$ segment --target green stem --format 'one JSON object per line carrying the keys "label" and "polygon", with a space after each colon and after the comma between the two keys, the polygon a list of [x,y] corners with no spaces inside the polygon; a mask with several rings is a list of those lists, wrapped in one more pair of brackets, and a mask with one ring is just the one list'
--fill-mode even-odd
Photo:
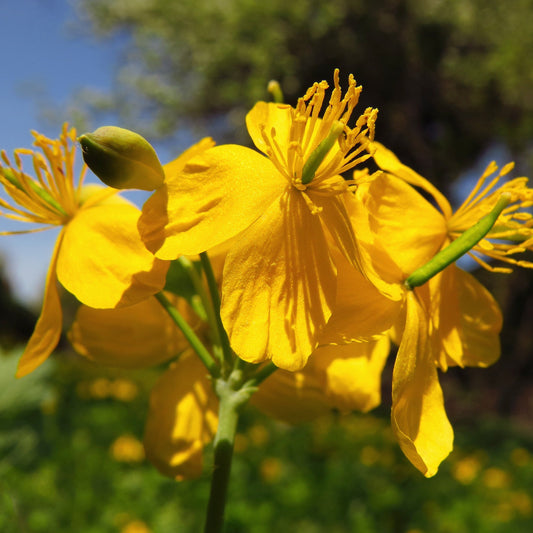
{"label": "green stem", "polygon": [[204,533],[222,533],[224,524],[224,516],[233,455],[234,443],[240,410],[248,400],[255,389],[247,387],[241,388],[243,383],[234,383],[233,376],[241,377],[241,373],[237,372],[229,376],[228,381],[219,379],[214,382],[215,390],[219,398],[219,416],[217,433],[214,442],[214,467],[212,476],[210,494],[208,503]]}
{"label": "green stem", "polygon": [[511,202],[511,194],[506,192],[501,195],[494,208],[488,214],[483,217],[473,226],[467,230],[445,248],[439,252],[427,263],[411,274],[405,281],[405,285],[409,290],[422,285],[473,248],[477,243],[487,235],[494,225],[502,211]]}
{"label": "green stem", "polygon": [[257,387],[279,368],[271,362],[265,365],[258,370],[246,383],[247,386],[253,387]]}
{"label": "green stem", "polygon": [[223,325],[220,313],[221,302],[217,284],[209,257],[206,252],[199,254],[206,278],[210,294],[220,342],[226,364],[228,369],[232,368],[233,364],[233,352],[230,346],[228,337]]}
{"label": "green stem", "polygon": [[162,292],[155,294],[156,298],[160,303],[183,334],[193,349],[205,365],[211,376],[218,377],[220,372],[219,367],[214,360],[211,355],[186,321],[179,312],[172,304]]}

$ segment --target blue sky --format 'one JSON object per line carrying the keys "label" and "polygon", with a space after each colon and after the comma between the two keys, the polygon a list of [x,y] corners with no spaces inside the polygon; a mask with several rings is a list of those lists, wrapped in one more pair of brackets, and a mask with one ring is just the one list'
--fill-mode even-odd
{"label": "blue sky", "polygon": [[[76,14],[69,0],[0,0],[0,12],[2,19],[2,30],[0,34],[0,52],[2,79],[0,86],[0,147],[10,155],[15,148],[31,146],[32,140],[30,132],[34,128],[51,137],[57,137],[57,127],[50,127],[43,123],[39,108],[42,100],[55,106],[63,106],[76,90],[82,87],[90,87],[103,91],[111,89],[114,69],[119,60],[119,45],[105,41],[98,42],[80,34],[75,25]],[[41,233],[18,236],[0,236],[0,255],[17,296],[24,301],[38,304],[41,298],[45,275],[57,231],[53,230]],[[2,218],[0,222],[0,231],[15,227]]]}

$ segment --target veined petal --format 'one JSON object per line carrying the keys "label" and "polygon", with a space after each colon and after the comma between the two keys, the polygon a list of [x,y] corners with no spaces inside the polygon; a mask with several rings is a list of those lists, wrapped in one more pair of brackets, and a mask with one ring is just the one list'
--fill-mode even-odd
{"label": "veined petal", "polygon": [[315,349],[320,332],[330,317],[335,300],[336,282],[336,270],[329,253],[324,231],[318,217],[311,213],[300,191],[292,189],[270,205],[259,220],[241,235],[238,246],[233,247],[227,256],[223,275],[221,316],[233,349],[243,360],[256,363],[270,359],[281,368],[293,371],[304,367],[311,352]]}
{"label": "veined petal", "polygon": [[41,313],[34,330],[22,355],[19,361],[16,376],[18,378],[22,377],[32,372],[46,360],[56,347],[61,335],[62,327],[62,312],[57,285],[56,267],[58,254],[62,244],[63,232],[59,236],[55,245],[47,275],[43,303]]}
{"label": "veined petal", "polygon": [[309,197],[312,201],[320,210],[319,216],[324,226],[341,252],[352,265],[355,268],[361,269],[361,260],[352,225],[346,207],[345,202],[355,202],[352,193],[348,192],[335,196],[325,196],[310,189],[308,192]]}
{"label": "veined petal", "polygon": [[164,184],[145,204],[139,223],[139,230],[147,247],[160,258],[174,259],[180,255],[194,255],[214,247],[238,234],[252,224],[275,199],[281,195],[288,185],[287,180],[283,178],[268,159],[253,150],[235,145],[225,145],[210,149],[189,161],[180,172],[167,176]]}
{"label": "veined petal", "polygon": [[384,248],[406,277],[428,261],[439,251],[447,236],[446,222],[443,216],[426,200],[408,184],[392,175],[383,174],[370,182],[360,185],[357,191],[357,195],[363,202],[369,213],[370,228],[375,234]]}
{"label": "veined petal", "polygon": [[441,463],[452,450],[453,442],[453,431],[445,412],[443,396],[438,379],[436,367],[430,353],[427,337],[427,320],[425,313],[413,292],[408,292],[406,300],[406,322],[393,373],[392,400],[392,427],[402,450],[411,463],[427,477],[433,476]]}
{"label": "veined petal", "polygon": [[164,287],[169,263],[156,258],[145,248],[137,230],[137,222],[140,212],[135,206],[125,205],[100,205],[80,210],[66,227],[57,265],[58,279],[65,288],[76,296],[79,301],[93,308],[111,308],[131,305],[147,298],[158,292]]}
{"label": "veined petal", "polygon": [[318,348],[313,354],[310,360],[325,392],[329,404],[342,412],[357,410],[366,412],[381,404],[381,376],[390,348],[390,342],[388,336],[381,336],[379,340],[340,346],[328,346]]}
{"label": "veined petal", "polygon": [[401,162],[394,153],[378,142],[371,142],[369,149],[371,152],[373,149],[372,155],[378,166],[383,170],[400,178],[411,185],[421,188],[430,194],[435,200],[445,218],[448,219],[452,216],[452,209],[446,197],[428,181],[413,170]]}
{"label": "veined petal", "polygon": [[199,359],[194,355],[184,356],[170,367],[160,378],[151,392],[149,411],[145,429],[144,444],[147,457],[162,474],[180,480],[196,478],[202,474],[202,454],[204,446],[214,438],[218,423],[218,402],[207,376],[207,371]]}
{"label": "veined petal", "polygon": [[[118,309],[94,309],[83,305],[79,307],[73,324],[69,333],[69,340],[78,353],[99,364],[111,367],[134,368],[142,368],[156,365],[174,357],[187,348],[188,344],[180,331],[154,296],[146,300],[134,305]],[[166,294],[178,306],[182,314],[192,315],[183,299],[179,299],[174,295]]]}
{"label": "veined petal", "polygon": [[335,310],[319,338],[319,345],[336,344],[343,344],[368,340],[388,330],[392,325],[401,309],[402,301],[395,301],[386,297],[356,269],[337,253],[334,257],[337,268],[337,293]]}

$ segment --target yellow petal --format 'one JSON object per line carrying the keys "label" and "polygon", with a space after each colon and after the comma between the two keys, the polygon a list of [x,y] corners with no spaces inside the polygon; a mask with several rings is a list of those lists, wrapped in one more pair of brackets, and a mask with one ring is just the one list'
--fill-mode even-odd
{"label": "yellow petal", "polygon": [[323,196],[319,193],[309,190],[308,194],[313,203],[320,208],[320,217],[324,226],[341,252],[347,260],[351,263],[353,267],[361,269],[361,261],[357,244],[352,226],[345,203],[355,201],[351,192],[347,192],[336,196]]}
{"label": "yellow petal", "polygon": [[366,412],[380,404],[381,400],[381,376],[390,348],[390,342],[387,336],[382,336],[376,341],[354,343],[349,345],[320,347],[313,354],[310,361],[314,366],[314,370],[321,382],[329,404],[342,412],[357,410]]}
{"label": "yellow petal", "polygon": [[268,149],[268,145],[265,141],[261,132],[263,128],[266,134],[270,137],[272,128],[275,128],[275,139],[278,145],[284,147],[288,147],[290,140],[290,130],[292,122],[292,115],[293,111],[290,105],[261,102],[257,102],[246,116],[246,125],[251,138],[255,146],[265,154]]}
{"label": "yellow petal", "polygon": [[212,248],[235,236],[252,224],[274,200],[282,194],[288,184],[268,159],[253,150],[235,145],[225,145],[213,148],[190,160],[181,171],[171,175],[166,171],[165,183],[145,204],[139,223],[139,229],[146,246],[159,257],[166,259],[174,259],[180,255],[191,255],[200,253]]}
{"label": "yellow petal", "polygon": [[169,263],[156,258],[144,247],[137,230],[137,222],[140,212],[134,206],[126,205],[100,205],[80,210],[67,226],[58,259],[57,268],[58,279],[65,288],[76,296],[79,301],[93,308],[111,308],[131,305],[145,299],[158,292],[164,287]]}
{"label": "yellow petal", "polygon": [[208,378],[206,369],[195,355],[184,356],[161,376],[151,392],[149,411],[145,429],[144,444],[147,457],[162,474],[179,480],[190,479],[200,476],[202,472],[202,457],[203,447],[214,438],[218,422],[218,402]]}
{"label": "yellow petal", "polygon": [[347,203],[349,210],[349,215],[357,240],[357,246],[361,264],[361,272],[380,292],[388,298],[395,301],[403,301],[405,290],[403,283],[405,275],[385,248],[387,243],[377,234],[372,230],[370,217],[374,218],[365,205],[365,200],[368,195],[364,185],[359,185],[357,191],[355,201]]}
{"label": "yellow petal", "polygon": [[307,365],[304,370],[299,372],[291,372],[279,369],[261,384],[258,391],[252,396],[251,403],[264,413],[276,419],[292,424],[310,421],[331,412],[322,386],[314,372],[307,371]]}
{"label": "yellow petal", "polygon": [[406,277],[429,260],[439,251],[447,236],[446,220],[435,208],[407,183],[391,175],[383,174],[370,182],[362,185],[358,188],[357,195],[363,202],[369,213],[370,227],[379,240],[383,247],[398,266]]}
{"label": "yellow petal", "polygon": [[302,368],[317,344],[318,336],[329,318],[335,300],[336,274],[320,220],[316,215],[311,214],[303,197],[299,191],[291,189],[281,198],[268,207],[261,218],[239,237],[239,245],[232,248],[227,256],[223,275],[221,316],[233,349],[243,360],[255,363],[270,359],[279,367],[288,370],[297,370]]}
{"label": "yellow petal", "polygon": [[323,345],[330,344],[343,344],[371,339],[389,329],[401,310],[401,302],[392,300],[386,297],[357,270],[350,265],[345,259],[335,254],[334,258],[338,270],[337,279],[337,292],[335,310],[320,336],[319,343]]}
{"label": "yellow petal", "polygon": [[416,187],[419,187],[426,191],[433,197],[440,208],[445,218],[448,219],[452,216],[452,209],[447,199],[431,183],[399,160],[394,153],[378,142],[373,142],[370,146],[370,150],[375,149],[373,157],[379,167],[383,170],[392,174]]}
{"label": "yellow petal", "polygon": [[446,357],[447,365],[471,366],[486,367],[492,364],[500,357],[500,341],[499,336],[502,325],[502,316],[498,305],[488,290],[484,287],[471,275],[452,264],[444,270],[441,275],[429,281],[432,289],[433,308],[432,321],[439,320],[434,326],[434,333],[441,345],[441,367],[443,366],[442,357]]}
{"label": "yellow petal", "polygon": [[19,361],[17,370],[16,377],[20,378],[32,372],[46,360],[56,347],[61,335],[62,327],[62,311],[57,287],[56,264],[63,237],[63,231],[59,236],[56,242],[47,275],[43,303],[41,313],[34,330],[22,355]]}
{"label": "yellow petal", "polygon": [[[133,368],[141,368],[159,364],[175,356],[189,346],[180,331],[154,296],[146,300],[135,305],[117,309],[94,309],[83,305],[78,308],[75,320],[69,333],[69,340],[78,353],[99,364],[112,367]],[[167,297],[177,305],[184,316],[188,316],[185,301],[168,293]]]}
{"label": "yellow petal", "polygon": [[427,320],[425,313],[413,292],[409,292],[406,301],[406,321],[402,339],[394,367],[392,393],[392,427],[403,452],[413,465],[427,477],[433,476],[437,471],[438,467],[451,451],[453,446],[453,431],[445,412],[443,396],[434,362],[431,355],[427,338]]}

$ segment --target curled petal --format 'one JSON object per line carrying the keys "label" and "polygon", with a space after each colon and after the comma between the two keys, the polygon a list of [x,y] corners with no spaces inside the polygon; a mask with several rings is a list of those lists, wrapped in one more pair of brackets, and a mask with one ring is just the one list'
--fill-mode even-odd
{"label": "curled petal", "polygon": [[145,247],[136,228],[140,211],[132,205],[114,205],[110,204],[81,209],[65,228],[65,233],[57,264],[57,273],[60,283],[81,302],[93,308],[112,308],[131,305],[147,298],[158,292],[164,287],[169,263],[155,258]]}
{"label": "curled petal", "polygon": [[63,236],[63,231],[57,239],[47,274],[45,288],[43,303],[41,313],[34,330],[22,355],[17,367],[16,377],[20,378],[32,372],[46,360],[56,347],[61,335],[62,327],[62,312],[57,285],[56,267],[57,259],[62,242]]}
{"label": "curled petal", "polygon": [[145,429],[144,444],[147,457],[162,474],[180,480],[196,478],[201,475],[203,462],[202,455],[204,446],[214,438],[218,422],[218,402],[208,378],[206,369],[196,355],[184,356],[170,367],[160,378],[151,392],[149,411]]}
{"label": "curled petal", "polygon": [[393,373],[392,400],[392,427],[402,450],[411,463],[427,477],[433,476],[437,471],[438,467],[451,451],[453,444],[453,431],[445,411],[442,391],[438,379],[436,366],[430,354],[427,332],[427,320],[425,313],[413,292],[409,292],[406,301],[406,322]]}
{"label": "curled petal", "polygon": [[336,270],[329,253],[324,231],[318,217],[310,212],[306,203],[299,191],[289,190],[284,196],[269,206],[261,218],[239,237],[239,245],[232,248],[227,256],[223,275],[221,316],[233,349],[245,361],[256,363],[270,359],[280,368],[293,371],[303,368],[317,344],[319,335],[330,316],[335,301],[336,281]]}

